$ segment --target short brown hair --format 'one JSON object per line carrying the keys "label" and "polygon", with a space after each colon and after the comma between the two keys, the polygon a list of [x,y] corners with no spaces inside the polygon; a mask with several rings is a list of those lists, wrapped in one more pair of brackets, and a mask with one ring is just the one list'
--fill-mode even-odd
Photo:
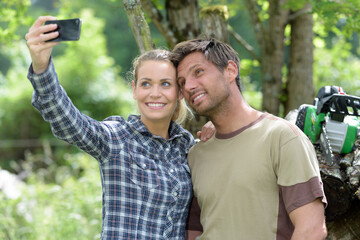
{"label": "short brown hair", "polygon": [[[172,51],[171,60],[174,64],[177,67],[184,58],[188,55],[194,52],[202,52],[207,60],[213,64],[222,72],[228,65],[228,61],[231,60],[236,64],[239,70],[239,65],[240,61],[237,53],[230,45],[220,41],[213,38],[200,38],[181,42],[176,45]],[[240,76],[239,71],[236,78],[236,83],[241,93],[241,87]]]}

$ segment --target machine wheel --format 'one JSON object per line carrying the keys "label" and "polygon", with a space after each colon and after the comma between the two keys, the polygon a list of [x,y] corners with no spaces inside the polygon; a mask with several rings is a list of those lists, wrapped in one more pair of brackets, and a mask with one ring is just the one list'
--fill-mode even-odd
{"label": "machine wheel", "polygon": [[308,106],[304,105],[301,105],[299,108],[298,113],[295,124],[303,131],[304,131],[304,128],[306,117]]}

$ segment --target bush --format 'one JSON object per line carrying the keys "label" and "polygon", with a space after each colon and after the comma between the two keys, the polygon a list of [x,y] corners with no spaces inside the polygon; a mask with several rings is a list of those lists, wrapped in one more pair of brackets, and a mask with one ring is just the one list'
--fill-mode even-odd
{"label": "bush", "polygon": [[[65,160],[71,162],[75,170],[70,167],[67,169],[59,172],[57,179],[63,179],[62,183],[54,184],[55,183],[48,184],[42,181],[40,177],[35,172],[29,176],[27,185],[22,191],[21,197],[17,199],[8,199],[4,194],[0,192],[0,239],[9,240],[27,239],[28,240],[87,239],[99,239],[101,231],[101,213],[102,209],[101,196],[102,197],[100,176],[96,160],[84,153],[68,154]],[[83,171],[80,172],[75,169],[80,167]],[[69,175],[73,170],[75,175]]]}

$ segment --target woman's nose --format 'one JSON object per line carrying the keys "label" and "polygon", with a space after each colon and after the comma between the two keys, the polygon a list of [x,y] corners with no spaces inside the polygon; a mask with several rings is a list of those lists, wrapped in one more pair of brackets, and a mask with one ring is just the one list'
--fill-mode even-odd
{"label": "woman's nose", "polygon": [[150,96],[156,98],[161,96],[161,91],[160,87],[155,85],[155,86],[152,87],[151,91]]}

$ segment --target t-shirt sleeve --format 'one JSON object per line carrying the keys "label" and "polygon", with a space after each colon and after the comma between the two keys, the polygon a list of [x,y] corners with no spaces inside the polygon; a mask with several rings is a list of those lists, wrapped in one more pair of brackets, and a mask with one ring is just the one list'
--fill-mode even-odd
{"label": "t-shirt sleeve", "polygon": [[308,181],[290,186],[280,186],[280,190],[283,201],[285,205],[285,208],[288,214],[292,211],[315,200],[315,199],[320,198],[326,208],[327,202],[323,189],[322,183],[319,177],[313,177]]}
{"label": "t-shirt sleeve", "polygon": [[278,158],[279,160],[277,168],[278,183],[287,212],[289,213],[295,209],[313,201],[318,198],[320,198],[326,207],[327,203],[320,174],[317,157],[313,145],[306,136],[299,132],[298,133],[299,135],[289,140],[280,146],[280,152]]}
{"label": "t-shirt sleeve", "polygon": [[189,214],[187,222],[187,226],[186,228],[187,230],[198,231],[203,231],[203,229],[200,220],[201,209],[200,208],[196,197],[193,197],[190,207]]}

